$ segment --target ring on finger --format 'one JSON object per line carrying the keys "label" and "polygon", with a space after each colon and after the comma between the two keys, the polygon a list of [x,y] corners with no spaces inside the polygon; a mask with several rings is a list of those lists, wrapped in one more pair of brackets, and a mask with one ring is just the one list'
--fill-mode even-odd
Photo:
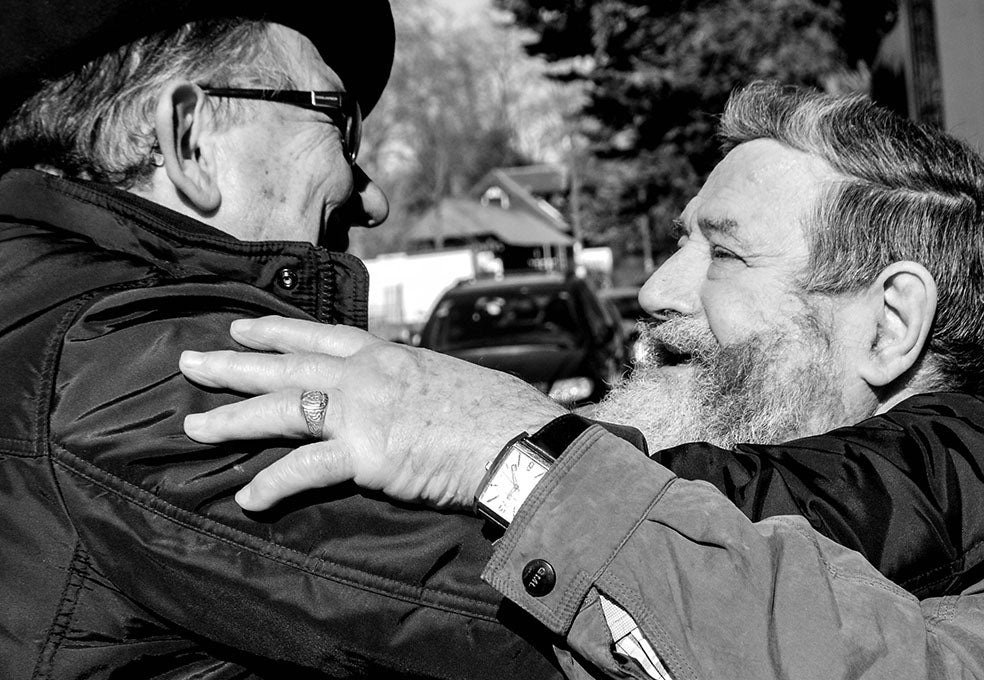
{"label": "ring on finger", "polygon": [[328,397],[324,392],[317,390],[308,390],[301,393],[300,406],[308,431],[313,437],[321,438],[323,434],[323,428],[328,402]]}

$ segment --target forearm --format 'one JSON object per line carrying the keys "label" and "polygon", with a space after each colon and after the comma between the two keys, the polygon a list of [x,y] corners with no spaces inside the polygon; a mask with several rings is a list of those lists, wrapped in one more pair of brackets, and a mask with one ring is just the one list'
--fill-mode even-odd
{"label": "forearm", "polygon": [[[625,608],[674,677],[853,677],[863,669],[874,677],[916,677],[927,674],[937,660],[936,644],[928,633],[918,601],[880,576],[861,556],[816,535],[802,519],[784,517],[753,524],[709,484],[682,481],[611,436],[595,428],[569,449],[529,499],[497,547],[484,575],[501,593],[520,604],[599,668],[613,673],[617,665],[597,597],[600,593]],[[557,581],[550,592],[535,598],[523,587],[522,570],[535,558],[550,563]]]}

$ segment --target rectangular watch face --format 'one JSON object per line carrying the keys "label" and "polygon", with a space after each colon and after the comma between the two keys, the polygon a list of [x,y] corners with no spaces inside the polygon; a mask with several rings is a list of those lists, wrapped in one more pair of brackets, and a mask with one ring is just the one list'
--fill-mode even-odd
{"label": "rectangular watch face", "polygon": [[497,523],[506,526],[511,523],[519,508],[551,466],[540,453],[518,442],[505,451],[497,461],[486,486],[483,490],[479,499],[483,512]]}

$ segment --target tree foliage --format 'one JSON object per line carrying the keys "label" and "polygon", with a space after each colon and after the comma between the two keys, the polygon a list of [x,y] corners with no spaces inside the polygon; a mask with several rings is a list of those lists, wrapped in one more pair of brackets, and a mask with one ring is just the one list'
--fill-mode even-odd
{"label": "tree foliage", "polygon": [[361,165],[387,192],[391,205],[390,227],[356,235],[355,249],[364,256],[402,248],[400,226],[446,197],[464,193],[492,168],[526,164],[530,154],[540,154],[539,141],[548,141],[550,131],[543,126],[553,119],[562,122],[555,110],[564,100],[541,96],[543,62],[525,56],[517,29],[495,25],[491,20],[462,22],[429,0],[401,0],[395,14],[397,37],[394,66],[387,89],[366,123]]}
{"label": "tree foliage", "polygon": [[667,248],[669,224],[697,189],[720,156],[715,136],[716,119],[732,89],[755,79],[768,79],[823,88],[846,82],[863,86],[863,78],[844,78],[857,68],[857,60],[872,56],[858,41],[878,44],[872,33],[885,30],[884,21],[892,5],[888,0],[870,0],[865,11],[854,9],[854,23],[847,22],[840,0],[546,0],[495,0],[497,5],[512,13],[517,24],[531,30],[536,37],[526,50],[559,64],[570,64],[560,75],[587,83],[587,101],[581,113],[581,131],[587,143],[583,175],[587,194],[581,220],[589,237],[596,242],[638,250],[638,231],[632,228],[641,218],[648,221],[656,249]]}

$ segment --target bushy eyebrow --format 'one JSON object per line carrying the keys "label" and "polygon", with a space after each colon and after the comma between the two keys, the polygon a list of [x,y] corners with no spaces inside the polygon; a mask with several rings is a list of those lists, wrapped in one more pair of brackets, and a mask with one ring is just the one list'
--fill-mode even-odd
{"label": "bushy eyebrow", "polygon": [[739,226],[736,220],[729,218],[716,219],[710,218],[698,218],[698,226],[705,235],[714,233],[728,236],[735,237]]}
{"label": "bushy eyebrow", "polygon": [[673,240],[679,240],[681,237],[690,235],[690,230],[681,218],[676,218],[672,220],[672,227],[670,233]]}
{"label": "bushy eyebrow", "polygon": [[[717,219],[704,217],[697,220],[698,227],[703,234],[707,234],[716,233],[735,237],[739,227],[737,221],[731,218],[725,218]],[[681,217],[673,220],[671,234],[674,239],[690,235],[691,230]]]}

